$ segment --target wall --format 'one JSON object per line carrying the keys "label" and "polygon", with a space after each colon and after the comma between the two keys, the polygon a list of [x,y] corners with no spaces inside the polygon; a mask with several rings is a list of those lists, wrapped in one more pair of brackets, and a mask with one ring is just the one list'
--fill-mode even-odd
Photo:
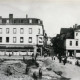
{"label": "wall", "polygon": [[[0,28],[2,28],[2,34],[0,34],[0,37],[2,37],[2,43],[0,43],[1,44],[25,44],[34,45],[32,44],[36,45],[37,44],[37,40],[36,35],[38,35],[38,27],[40,29],[41,33],[40,35],[43,35],[43,33],[42,26],[36,25],[0,25]],[[24,34],[20,34],[20,28],[24,28]],[[24,37],[24,43],[20,43],[20,37]],[[28,43],[28,37],[32,37],[32,43]],[[17,34],[13,34],[13,28],[16,28],[17,30]],[[6,43],[6,37],[10,37],[10,42],[8,43]],[[17,37],[17,42],[15,43],[13,43],[13,37]],[[9,28],[10,29],[10,33],[8,34],[6,34],[6,28]],[[32,34],[29,34],[29,28],[32,28]],[[42,37],[43,37],[44,36],[42,36]]]}
{"label": "wall", "polygon": [[[65,43],[66,41],[66,49],[71,50],[76,50],[74,49],[79,50],[80,50],[80,40],[76,39],[66,39]],[[72,46],[70,46],[70,41],[72,41]],[[76,46],[76,41],[78,41],[78,46]]]}

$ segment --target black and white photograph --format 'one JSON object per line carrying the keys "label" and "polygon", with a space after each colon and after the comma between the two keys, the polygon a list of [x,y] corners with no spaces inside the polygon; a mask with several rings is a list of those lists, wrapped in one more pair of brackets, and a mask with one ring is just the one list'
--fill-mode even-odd
{"label": "black and white photograph", "polygon": [[80,80],[80,0],[0,0],[0,80]]}

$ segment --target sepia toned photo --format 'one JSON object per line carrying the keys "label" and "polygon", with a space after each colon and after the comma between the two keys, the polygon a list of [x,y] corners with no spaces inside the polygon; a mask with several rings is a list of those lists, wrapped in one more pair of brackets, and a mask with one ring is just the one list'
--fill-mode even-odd
{"label": "sepia toned photo", "polygon": [[80,0],[0,0],[0,80],[80,80]]}

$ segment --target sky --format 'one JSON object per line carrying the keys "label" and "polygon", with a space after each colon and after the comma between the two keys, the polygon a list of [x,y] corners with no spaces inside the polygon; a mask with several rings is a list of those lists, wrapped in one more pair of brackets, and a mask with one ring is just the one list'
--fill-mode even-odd
{"label": "sky", "polygon": [[80,25],[80,0],[0,0],[0,16],[4,17],[8,17],[9,15],[9,13],[13,13],[14,15],[14,17],[26,17],[26,13],[27,14],[29,18],[38,18],[42,20],[43,22],[44,28],[48,36],[53,37],[57,34],[61,33],[60,32],[61,27],[62,28],[66,28],[73,27],[74,24],[76,24]]}

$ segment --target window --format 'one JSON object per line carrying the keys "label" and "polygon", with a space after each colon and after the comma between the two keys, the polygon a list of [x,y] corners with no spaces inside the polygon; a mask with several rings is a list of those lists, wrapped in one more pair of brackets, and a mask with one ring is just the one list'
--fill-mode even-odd
{"label": "window", "polygon": [[0,28],[0,34],[2,34],[2,28]]}
{"label": "window", "polygon": [[6,23],[9,23],[9,20],[6,20]]}
{"label": "window", "polygon": [[21,19],[21,23],[29,23],[29,20],[27,19]]}
{"label": "window", "polygon": [[78,46],[78,41],[76,41],[76,46]]}
{"label": "window", "polygon": [[30,18],[29,23],[32,23],[32,19],[31,20]]}
{"label": "window", "polygon": [[13,34],[16,34],[17,30],[16,32],[16,28],[13,28]]}
{"label": "window", "polygon": [[39,37],[39,43],[42,43],[43,42],[42,37]]}
{"label": "window", "polygon": [[70,46],[72,46],[72,41],[70,41]]}
{"label": "window", "polygon": [[9,28],[6,28],[6,33],[9,34]]}
{"label": "window", "polygon": [[6,23],[6,19],[2,19],[2,23]]}
{"label": "window", "polygon": [[28,42],[31,43],[32,43],[32,37],[29,37],[29,38]]}
{"label": "window", "polygon": [[20,37],[20,43],[23,43],[24,42],[24,38],[22,37]]}
{"label": "window", "polygon": [[20,19],[14,19],[14,23],[17,23],[15,24],[20,23]]}
{"label": "window", "polygon": [[76,33],[76,36],[78,36],[78,33]]}
{"label": "window", "polygon": [[2,37],[0,37],[0,42],[2,42]]}
{"label": "window", "polygon": [[38,29],[38,34],[40,34],[40,29]]}
{"label": "window", "polygon": [[32,34],[32,28],[29,28],[29,34]]}
{"label": "window", "polygon": [[38,24],[40,24],[40,20],[38,20]]}
{"label": "window", "polygon": [[20,34],[23,34],[24,33],[24,29],[22,28],[20,28]]}
{"label": "window", "polygon": [[32,19],[32,23],[34,24],[38,24],[38,19]]}
{"label": "window", "polygon": [[6,37],[6,42],[9,42],[9,37]]}
{"label": "window", "polygon": [[13,37],[13,43],[16,43],[16,37]]}

